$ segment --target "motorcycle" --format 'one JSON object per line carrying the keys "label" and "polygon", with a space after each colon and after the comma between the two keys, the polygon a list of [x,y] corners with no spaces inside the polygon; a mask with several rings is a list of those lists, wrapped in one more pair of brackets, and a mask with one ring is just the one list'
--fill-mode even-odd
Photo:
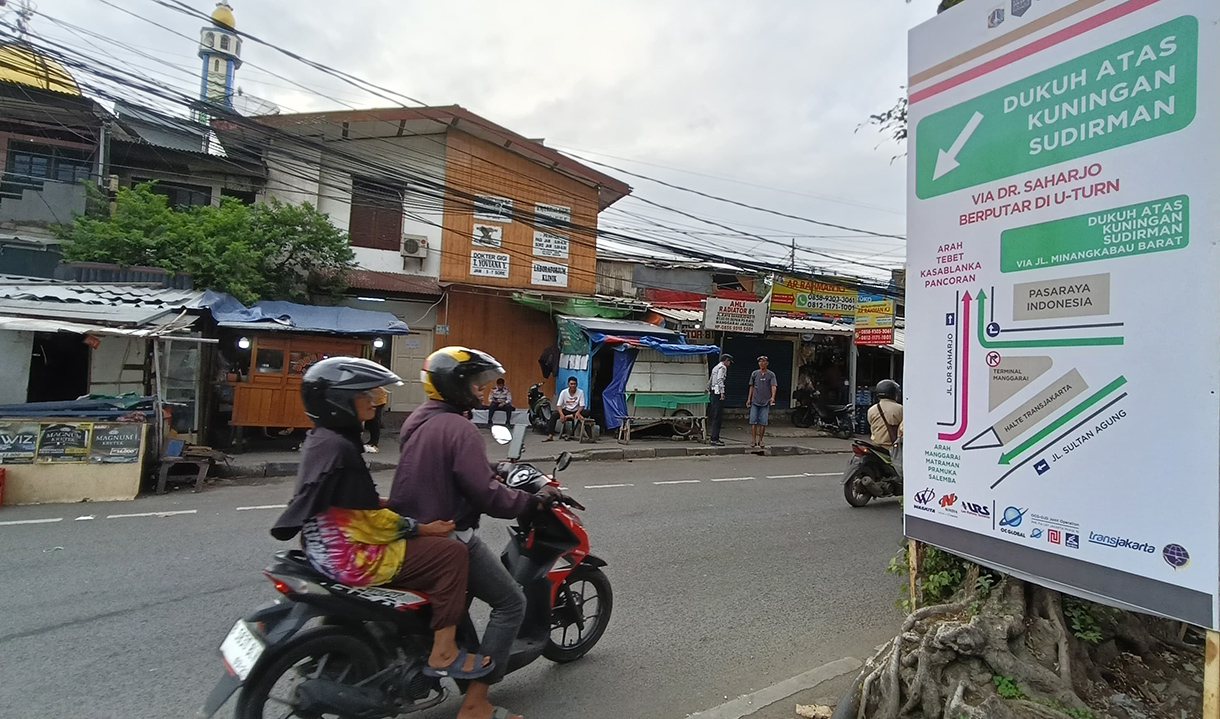
{"label": "motorcycle", "polygon": [[531,426],[540,431],[547,431],[554,413],[550,398],[541,391],[542,383],[536,383],[529,388],[528,397],[528,418]]}
{"label": "motorcycle", "polygon": [[889,450],[865,440],[856,440],[853,444],[853,457],[844,474],[843,481],[845,499],[853,507],[863,507],[873,499],[902,495],[903,487],[902,477],[895,465],[894,458]]}
{"label": "motorcycle", "polygon": [[[424,710],[443,703],[448,695],[440,680],[424,675],[432,640],[430,600],[418,593],[389,587],[359,587],[343,585],[314,570],[301,550],[277,551],[274,563],[263,573],[282,596],[237,622],[219,647],[226,671],[196,716],[208,719],[237,691],[236,719],[260,719],[271,716],[319,717],[332,714],[355,719],[381,719]],[[574,662],[591,650],[605,632],[614,604],[610,582],[602,570],[606,563],[591,553],[588,534],[575,511],[585,507],[565,495],[559,501],[524,516],[513,525],[501,560],[526,593],[527,613],[509,660],[508,672],[518,670],[542,656],[556,663]],[[559,486],[552,476],[568,467],[572,455],[562,452],[550,477],[528,463],[517,463],[523,450],[525,427],[495,427],[492,433],[500,444],[510,443],[509,460],[499,466],[508,486],[535,493],[545,486]],[[480,640],[468,613],[458,628],[458,644],[473,651]]]}
{"label": "motorcycle", "polygon": [[793,397],[796,405],[793,409],[791,417],[795,426],[802,428],[818,427],[841,439],[850,439],[854,434],[851,405],[828,405],[819,402],[820,393],[810,388],[801,388],[794,392]]}

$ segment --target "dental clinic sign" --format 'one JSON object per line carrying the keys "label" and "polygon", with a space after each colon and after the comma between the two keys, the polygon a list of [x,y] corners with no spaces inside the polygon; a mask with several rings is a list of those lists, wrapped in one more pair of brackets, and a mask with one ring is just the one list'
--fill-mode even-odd
{"label": "dental clinic sign", "polygon": [[[1081,597],[1220,629],[1220,335],[1220,145],[1220,3],[1215,0],[1020,0],[996,5],[996,0],[966,0],[910,32],[908,263],[916,281],[905,289],[905,534],[1030,581]],[[1190,417],[1189,452],[1164,450],[1182,446],[1181,430],[1165,417]],[[1190,332],[1163,320],[1166,307],[1190,312]],[[1165,491],[1162,477],[1173,477],[1171,507],[1153,501]]]}

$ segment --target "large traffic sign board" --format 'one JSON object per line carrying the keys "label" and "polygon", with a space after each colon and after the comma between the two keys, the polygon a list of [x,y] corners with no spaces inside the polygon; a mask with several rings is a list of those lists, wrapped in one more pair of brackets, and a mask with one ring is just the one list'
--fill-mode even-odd
{"label": "large traffic sign board", "polygon": [[[907,535],[1010,573],[1084,597],[1216,628],[1220,625],[1220,246],[1220,65],[1220,4],[1213,0],[1042,0],[1014,3],[1011,14],[994,13],[996,0],[967,0],[911,32],[910,124],[912,156],[908,166],[908,248],[905,457]],[[950,493],[958,502],[935,502]]]}

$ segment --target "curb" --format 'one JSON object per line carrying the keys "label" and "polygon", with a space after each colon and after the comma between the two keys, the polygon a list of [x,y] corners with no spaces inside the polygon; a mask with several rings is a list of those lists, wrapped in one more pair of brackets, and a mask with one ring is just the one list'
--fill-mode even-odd
{"label": "curb", "polygon": [[[751,454],[762,456],[832,455],[850,453],[850,449],[839,450],[812,448],[793,445],[776,445],[768,447],[761,453],[751,452],[744,446],[719,447],[700,445],[691,447],[666,445],[654,447],[619,447],[578,450],[571,452],[573,461],[622,461],[692,457],[733,456]],[[247,465],[233,465],[222,467],[218,477],[231,479],[279,477],[296,475],[300,461],[274,461]],[[383,461],[368,462],[370,471],[374,472],[394,470],[397,464]],[[522,462],[541,464],[554,462],[558,458],[555,454],[523,458]]]}

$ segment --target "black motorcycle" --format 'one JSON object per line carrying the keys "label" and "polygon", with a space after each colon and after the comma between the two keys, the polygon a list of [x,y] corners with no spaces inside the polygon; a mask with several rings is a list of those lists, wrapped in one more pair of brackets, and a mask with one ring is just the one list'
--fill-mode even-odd
{"label": "black motorcycle", "polygon": [[844,474],[843,481],[845,499],[853,507],[863,507],[873,499],[902,495],[903,487],[902,477],[897,470],[891,452],[885,448],[865,440],[856,440],[853,444],[853,457]]}
{"label": "black motorcycle", "polygon": [[[220,647],[226,671],[197,716],[208,719],[239,689],[234,719],[339,716],[349,719],[382,719],[421,711],[442,703],[448,695],[440,680],[424,675],[432,640],[430,603],[423,595],[389,587],[357,587],[340,584],[314,570],[301,550],[278,551],[275,563],[263,572],[282,597],[272,604],[263,606],[235,624]],[[501,558],[528,598],[526,616],[507,665],[512,672],[543,656],[558,663],[574,661],[592,649],[606,629],[614,603],[610,583],[601,568],[607,564],[590,552],[588,535],[574,510],[584,507],[567,496],[518,520]],[[555,481],[531,465],[508,462],[499,466],[507,485],[534,493]],[[468,614],[458,628],[458,644],[473,651],[480,639]],[[526,429],[521,425],[511,433],[510,459],[519,459]],[[565,470],[572,456],[561,453],[554,472]],[[510,430],[497,426],[491,431],[502,444]]]}
{"label": "black motorcycle", "polygon": [[529,388],[528,397],[528,418],[531,426],[540,431],[547,431],[554,413],[550,398],[543,393],[541,383],[536,383]]}
{"label": "black motorcycle", "polygon": [[794,425],[801,428],[818,427],[841,439],[850,439],[854,434],[851,405],[829,405],[820,402],[820,393],[808,388],[802,388],[795,391],[793,395],[795,405],[791,415]]}

